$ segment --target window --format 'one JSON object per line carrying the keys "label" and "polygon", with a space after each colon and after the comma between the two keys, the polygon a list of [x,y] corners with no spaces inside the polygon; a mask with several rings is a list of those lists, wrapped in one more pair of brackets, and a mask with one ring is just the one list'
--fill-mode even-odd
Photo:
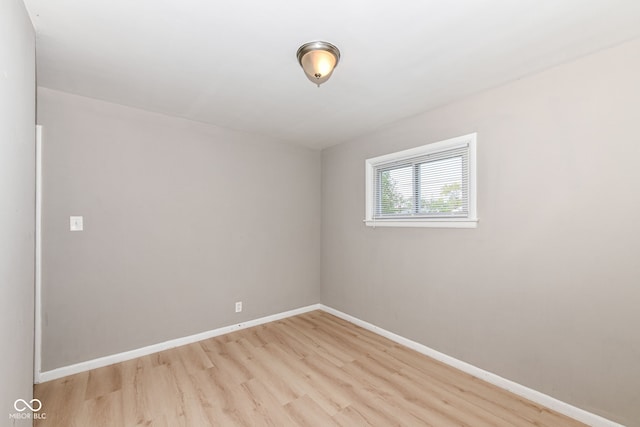
{"label": "window", "polygon": [[366,210],[365,223],[369,226],[442,227],[472,228],[477,226],[475,169],[476,133],[467,135],[414,148],[366,160]]}

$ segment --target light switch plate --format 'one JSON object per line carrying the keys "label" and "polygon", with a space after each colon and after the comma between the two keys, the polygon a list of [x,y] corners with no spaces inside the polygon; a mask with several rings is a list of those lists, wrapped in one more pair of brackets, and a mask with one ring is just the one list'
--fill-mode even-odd
{"label": "light switch plate", "polygon": [[70,231],[83,231],[83,217],[81,216],[70,216]]}

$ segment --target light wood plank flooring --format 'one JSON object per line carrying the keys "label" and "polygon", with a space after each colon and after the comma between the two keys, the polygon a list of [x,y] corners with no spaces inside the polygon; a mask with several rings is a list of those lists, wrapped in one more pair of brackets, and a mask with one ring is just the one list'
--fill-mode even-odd
{"label": "light wood plank flooring", "polygon": [[36,422],[36,427],[141,426],[331,426],[466,426],[477,427],[500,426],[584,426],[578,422],[452,368],[324,312],[315,311],[308,313],[102,368],[37,385],[34,396],[42,401],[47,418]]}

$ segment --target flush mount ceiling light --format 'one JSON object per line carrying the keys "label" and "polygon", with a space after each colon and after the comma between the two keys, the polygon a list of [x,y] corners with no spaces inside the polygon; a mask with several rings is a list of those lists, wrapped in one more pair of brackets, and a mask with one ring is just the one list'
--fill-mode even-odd
{"label": "flush mount ceiling light", "polygon": [[324,41],[314,41],[302,45],[297,52],[297,58],[299,63],[303,69],[308,79],[319,86],[329,79],[340,58],[340,52],[336,46]]}

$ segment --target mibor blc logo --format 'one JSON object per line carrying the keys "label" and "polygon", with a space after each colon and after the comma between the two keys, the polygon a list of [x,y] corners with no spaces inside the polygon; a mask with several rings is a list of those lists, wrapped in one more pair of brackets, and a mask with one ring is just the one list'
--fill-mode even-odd
{"label": "mibor blc logo", "polygon": [[42,408],[42,402],[38,399],[34,399],[27,401],[24,399],[17,399],[14,403],[14,408],[17,412],[9,414],[9,419],[46,419],[46,412],[39,413]]}

